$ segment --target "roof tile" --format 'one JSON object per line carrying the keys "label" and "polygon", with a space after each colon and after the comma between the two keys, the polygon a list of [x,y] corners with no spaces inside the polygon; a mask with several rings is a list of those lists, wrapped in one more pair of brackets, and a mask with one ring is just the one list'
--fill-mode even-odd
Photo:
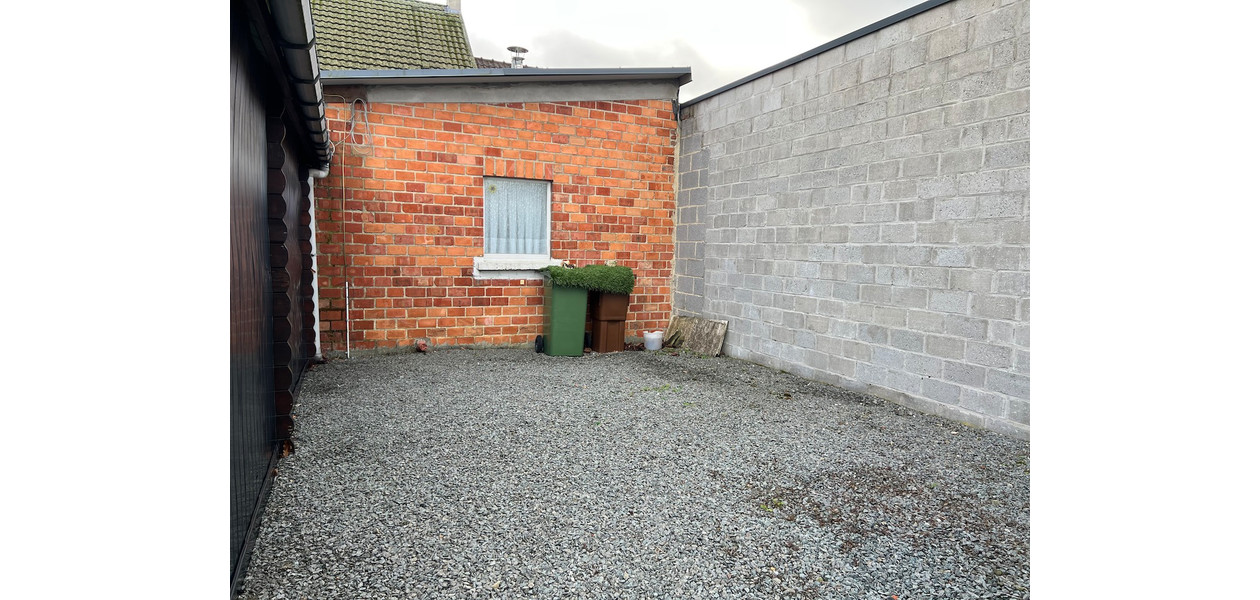
{"label": "roof tile", "polygon": [[461,15],[447,12],[444,5],[412,0],[310,0],[316,29],[317,53],[321,70],[450,69],[476,68]]}

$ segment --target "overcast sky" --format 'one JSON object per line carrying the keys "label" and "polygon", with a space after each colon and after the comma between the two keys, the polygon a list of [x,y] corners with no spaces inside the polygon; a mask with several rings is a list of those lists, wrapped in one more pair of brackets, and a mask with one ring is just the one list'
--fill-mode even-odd
{"label": "overcast sky", "polygon": [[613,2],[600,0],[462,0],[462,12],[475,56],[510,61],[508,46],[518,45],[530,50],[525,56],[527,66],[552,68],[691,67],[693,81],[683,86],[679,95],[684,102],[920,3],[922,0],[643,0]]}

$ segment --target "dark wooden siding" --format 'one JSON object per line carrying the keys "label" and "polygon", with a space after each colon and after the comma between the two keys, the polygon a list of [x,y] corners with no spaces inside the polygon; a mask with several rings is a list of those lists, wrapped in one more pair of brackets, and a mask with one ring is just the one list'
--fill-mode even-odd
{"label": "dark wooden siding", "polygon": [[316,353],[311,244],[310,187],[305,183],[311,162],[319,159],[314,149],[306,146],[306,126],[290,89],[292,78],[280,58],[269,8],[260,0],[235,0],[232,5],[230,60],[231,94],[230,283],[231,362],[230,437],[231,576],[234,587],[245,574],[256,530],[270,489],[272,467],[292,446],[288,443],[293,423],[290,411],[295,404],[302,376]]}
{"label": "dark wooden siding", "polygon": [[288,439],[292,425],[290,413],[302,375],[313,354],[313,345],[303,344],[309,319],[305,319],[303,314],[310,303],[304,301],[307,294],[303,291],[311,282],[310,244],[300,241],[304,238],[309,239],[309,220],[302,217],[309,213],[308,188],[305,182],[306,170],[295,163],[296,150],[292,140],[288,139],[282,120],[273,114],[268,123],[269,155],[269,222],[272,284],[273,350],[277,438]]}
{"label": "dark wooden siding", "polygon": [[253,526],[258,522],[268,493],[271,469],[292,429],[291,408],[295,404],[301,377],[315,353],[314,331],[309,188],[305,182],[308,168],[300,161],[300,140],[294,132],[293,107],[283,107],[282,77],[268,65],[244,13],[234,5],[231,39],[231,196],[230,200],[231,442],[231,569],[233,583],[238,581],[247,565]]}
{"label": "dark wooden siding", "polygon": [[255,58],[250,47],[247,26],[234,14],[231,36],[231,177],[230,200],[230,434],[231,570],[234,578],[247,538],[248,530],[263,491],[276,448],[272,334],[273,327],[267,215],[267,154],[266,107],[261,86],[251,63]]}

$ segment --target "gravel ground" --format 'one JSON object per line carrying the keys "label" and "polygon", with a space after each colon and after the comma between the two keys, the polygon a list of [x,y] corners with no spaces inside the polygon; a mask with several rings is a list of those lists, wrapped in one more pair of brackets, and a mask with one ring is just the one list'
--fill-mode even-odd
{"label": "gravel ground", "polygon": [[525,349],[456,349],[335,361],[317,366],[308,375],[296,413],[295,453],[282,460],[240,597],[245,599],[488,598],[949,598],[1029,598],[1029,444],[914,412],[884,401],[731,358],[709,358],[663,351],[551,357]]}

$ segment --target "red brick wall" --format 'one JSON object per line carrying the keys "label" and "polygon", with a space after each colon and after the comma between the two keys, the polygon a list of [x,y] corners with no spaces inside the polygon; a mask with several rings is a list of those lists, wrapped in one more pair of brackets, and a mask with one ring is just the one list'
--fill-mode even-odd
{"label": "red brick wall", "polygon": [[322,351],[346,350],[345,282],[349,281],[350,349],[356,350],[405,346],[424,336],[434,345],[528,343],[543,330],[541,280],[473,280],[473,258],[483,254],[482,223],[483,176],[520,177],[552,181],[551,257],[583,265],[614,259],[634,270],[637,280],[626,323],[627,335],[640,335],[645,328],[665,328],[670,315],[674,228],[674,145],[677,128],[670,101],[644,101],[486,104],[367,104],[367,119],[373,134],[367,139],[361,102],[355,141],[372,143],[359,149],[348,143],[349,104],[330,104],[328,114],[337,148],[329,176],[319,181],[316,191],[319,305]]}

